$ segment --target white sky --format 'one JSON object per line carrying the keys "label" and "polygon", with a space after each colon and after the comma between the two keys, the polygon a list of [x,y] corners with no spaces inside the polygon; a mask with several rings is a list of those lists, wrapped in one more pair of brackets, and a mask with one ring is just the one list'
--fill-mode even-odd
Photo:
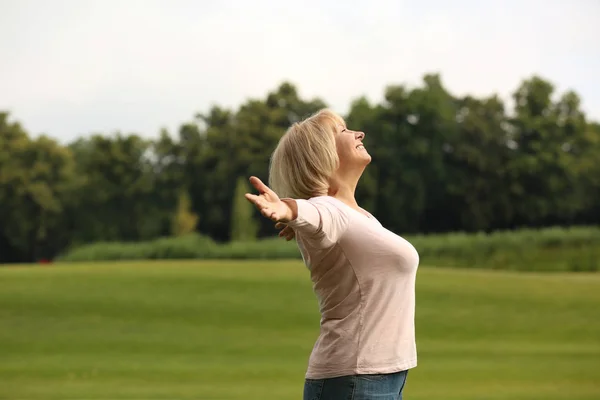
{"label": "white sky", "polygon": [[382,0],[355,1],[215,0],[100,0],[94,1],[0,0],[0,110],[7,110],[32,134],[46,133],[64,142],[92,133],[133,132],[154,138],[162,126],[174,133],[180,124],[214,104],[235,108],[250,97],[263,97],[285,80],[294,83],[304,98],[320,97],[338,112],[346,113],[351,101],[362,94],[378,102],[388,84],[418,85],[424,73],[439,72],[446,87],[455,95],[471,94],[481,96],[498,93],[506,99],[524,78],[537,73],[555,84],[559,92],[572,88],[581,96],[587,116],[600,121],[600,0],[507,0],[503,1],[447,0],[394,1]]}

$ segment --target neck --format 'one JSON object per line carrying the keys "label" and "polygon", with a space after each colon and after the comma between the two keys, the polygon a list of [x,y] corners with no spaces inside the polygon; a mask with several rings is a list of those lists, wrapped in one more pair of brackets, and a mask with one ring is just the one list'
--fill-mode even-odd
{"label": "neck", "polygon": [[350,176],[342,177],[337,176],[332,179],[328,193],[328,195],[334,197],[339,200],[343,202],[353,208],[359,208],[358,204],[355,198],[355,192],[358,181],[361,176],[348,177]]}

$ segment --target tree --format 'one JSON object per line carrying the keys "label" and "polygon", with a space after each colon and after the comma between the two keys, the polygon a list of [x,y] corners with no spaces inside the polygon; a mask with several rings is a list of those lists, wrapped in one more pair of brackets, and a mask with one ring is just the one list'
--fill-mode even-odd
{"label": "tree", "polygon": [[446,207],[453,215],[453,225],[458,226],[467,231],[487,231],[501,227],[507,227],[514,213],[509,194],[510,188],[510,181],[505,168],[509,158],[507,123],[503,102],[496,96],[480,100],[467,96],[458,100],[458,108],[456,117],[458,124],[458,133],[449,144],[446,153],[448,176],[447,188],[449,197]]}
{"label": "tree", "polygon": [[[198,113],[196,120],[182,125],[180,129],[180,139],[185,165],[185,178],[189,185],[194,210],[202,210],[202,217],[199,224],[199,231],[221,242],[231,240],[232,210],[234,206],[237,177],[255,175],[267,182],[268,166],[270,155],[281,137],[290,124],[311,114],[324,107],[324,103],[318,99],[306,100],[299,98],[295,87],[288,83],[283,83],[274,91],[268,93],[265,99],[249,99],[235,112],[214,105],[207,113]],[[264,219],[259,219],[258,236],[273,235],[273,226]]]}
{"label": "tree", "polygon": [[32,141],[18,123],[9,123],[7,113],[0,113],[0,205],[0,244],[1,248],[0,261],[34,261],[40,258],[52,258],[58,250],[68,243],[68,232],[63,228],[61,219],[69,204],[78,181],[75,172],[75,163],[70,151],[44,135]]}
{"label": "tree", "polygon": [[572,144],[573,150],[577,156],[574,162],[574,168],[579,179],[580,189],[578,192],[582,201],[581,205],[573,222],[581,224],[593,224],[600,225],[600,183],[600,143],[600,123],[593,122],[587,124],[584,128],[584,134],[576,141]]}
{"label": "tree", "polygon": [[527,225],[534,226],[551,225],[571,220],[581,207],[581,198],[578,187],[580,180],[574,167],[578,154],[583,149],[573,145],[584,140],[586,122],[583,114],[579,109],[579,98],[573,93],[565,93],[557,103],[552,102],[553,84],[535,76],[522,83],[514,95],[516,105],[515,114],[511,122],[511,137],[515,147],[510,160],[509,171],[515,182],[511,189],[512,200],[515,205],[515,224],[519,226]]}
{"label": "tree", "polygon": [[177,209],[173,219],[172,234],[174,236],[180,236],[189,234],[195,232],[198,221],[198,215],[191,211],[191,200],[186,190],[182,190],[180,194]]}
{"label": "tree", "polygon": [[250,192],[250,189],[246,179],[240,176],[237,180],[232,213],[231,240],[236,241],[251,241],[256,239],[258,225],[253,216],[255,208],[245,199],[244,194]]}
{"label": "tree", "polygon": [[398,232],[437,231],[448,229],[453,223],[447,212],[447,172],[444,150],[457,131],[455,102],[451,95],[444,89],[438,75],[425,75],[423,87],[410,90],[398,85],[388,87],[385,92],[385,101],[380,105],[371,108],[364,99],[355,101],[347,120],[353,124],[353,128],[367,131],[365,142],[372,155],[372,162],[368,169],[375,171],[364,180],[369,184],[371,197],[376,189],[375,212],[381,215],[382,222],[392,230]]}
{"label": "tree", "polygon": [[231,206],[233,198],[235,180],[234,176],[236,155],[234,149],[235,141],[233,127],[233,114],[228,110],[217,107],[213,107],[208,114],[204,115],[199,114],[196,120],[182,125],[179,131],[179,136],[184,166],[184,181],[190,191],[190,195],[194,211],[202,215],[198,225],[198,230],[218,241],[225,241],[229,240]]}
{"label": "tree", "polygon": [[[155,218],[159,221],[164,221],[160,229],[159,235],[168,235],[174,232],[187,232],[188,228],[193,225],[193,231],[197,228],[199,217],[198,213],[193,211],[193,207],[188,189],[189,183],[185,181],[184,172],[185,165],[182,146],[170,136],[163,128],[158,139],[151,144],[148,156],[152,169],[152,175],[154,183],[154,190],[152,194],[152,202],[156,213]],[[175,208],[175,218],[180,222],[176,223],[177,227],[173,227],[172,215]]]}
{"label": "tree", "polygon": [[[44,135],[33,140],[18,123],[9,121],[9,113],[0,114],[0,261],[30,261],[58,254],[69,246],[98,241],[136,241],[197,231],[217,241],[247,240],[276,234],[271,222],[259,216],[242,195],[249,189],[246,179],[253,174],[267,182],[270,155],[288,127],[327,105],[319,99],[303,99],[294,85],[285,81],[261,98],[247,100],[236,109],[214,106],[183,123],[174,137],[163,129],[156,140],[146,140],[135,134],[91,135],[64,147]],[[364,141],[373,159],[360,180],[356,195],[360,204],[375,214],[385,227],[402,234],[456,231],[487,231],[519,227],[600,223],[600,124],[587,120],[576,92],[555,93],[553,84],[535,75],[521,82],[514,93],[515,110],[507,110],[499,97],[454,96],[444,88],[439,74],[427,74],[419,86],[389,85],[381,102],[371,103],[364,97],[355,98],[345,119],[350,128],[366,132]]]}
{"label": "tree", "polygon": [[151,239],[160,235],[166,226],[168,231],[173,211],[176,206],[175,202],[165,207],[155,202],[156,181],[152,162],[148,157],[151,149],[150,142],[142,139],[136,135],[123,135],[118,133],[113,137],[95,135],[87,139],[81,139],[70,146],[76,156],[78,173],[86,179],[77,197],[78,206],[70,221],[73,231],[73,240],[77,243],[84,243],[101,240],[114,241],[130,241]]}

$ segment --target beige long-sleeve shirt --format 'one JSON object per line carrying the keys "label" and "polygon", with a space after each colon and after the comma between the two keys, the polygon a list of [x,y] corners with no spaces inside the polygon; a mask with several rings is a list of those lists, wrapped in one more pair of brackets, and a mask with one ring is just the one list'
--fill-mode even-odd
{"label": "beige long-sleeve shirt", "polygon": [[297,243],[306,266],[310,271],[313,288],[318,300],[321,315],[320,334],[315,344],[309,360],[306,378],[317,379],[356,374],[368,374],[391,373],[412,368],[417,365],[417,357],[414,320],[415,312],[415,282],[419,259],[418,253],[408,241],[386,229],[371,215],[366,215],[329,196],[320,196],[305,200],[297,200],[298,214],[296,219],[288,223],[295,231]]}

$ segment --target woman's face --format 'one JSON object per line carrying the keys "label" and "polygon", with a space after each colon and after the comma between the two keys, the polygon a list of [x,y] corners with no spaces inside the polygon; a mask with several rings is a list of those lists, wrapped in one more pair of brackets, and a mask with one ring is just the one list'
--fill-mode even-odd
{"label": "woman's face", "polygon": [[363,168],[370,163],[371,157],[364,146],[362,142],[365,136],[364,132],[353,131],[349,129],[343,124],[338,124],[335,138],[337,151],[340,161],[340,168],[348,169]]}

